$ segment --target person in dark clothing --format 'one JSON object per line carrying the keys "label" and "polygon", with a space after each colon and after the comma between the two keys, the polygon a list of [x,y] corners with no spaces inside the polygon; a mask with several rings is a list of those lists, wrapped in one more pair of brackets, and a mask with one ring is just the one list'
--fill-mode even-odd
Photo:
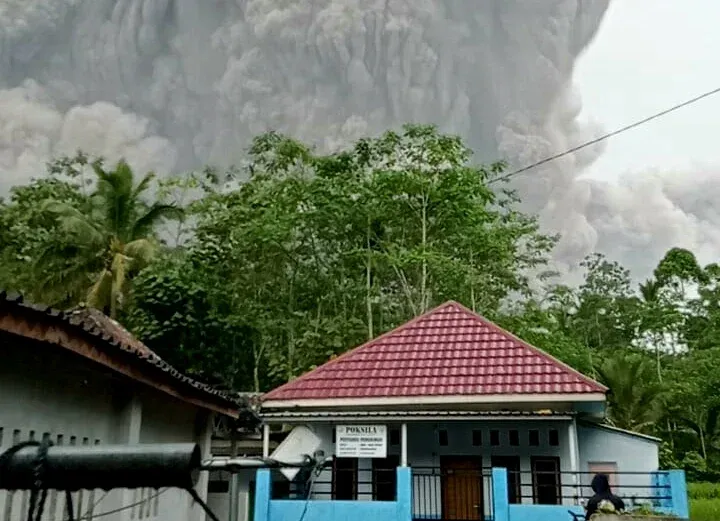
{"label": "person in dark clothing", "polygon": [[586,520],[588,520],[603,506],[612,506],[617,513],[622,512],[625,508],[624,502],[618,497],[613,494],[610,486],[608,476],[604,474],[596,474],[591,483],[591,488],[595,494],[590,499],[587,504]]}

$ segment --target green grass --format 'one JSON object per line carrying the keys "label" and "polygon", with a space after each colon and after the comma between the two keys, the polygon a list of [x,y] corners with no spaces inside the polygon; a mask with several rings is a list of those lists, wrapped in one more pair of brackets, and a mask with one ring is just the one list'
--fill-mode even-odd
{"label": "green grass", "polygon": [[691,521],[720,521],[720,484],[714,483],[688,483],[688,493],[690,500],[690,517]]}
{"label": "green grass", "polygon": [[720,484],[716,483],[706,483],[701,482],[697,483],[688,483],[688,494],[690,499],[700,499],[704,500],[709,499],[720,499]]}
{"label": "green grass", "polygon": [[720,499],[690,499],[690,521],[720,521]]}

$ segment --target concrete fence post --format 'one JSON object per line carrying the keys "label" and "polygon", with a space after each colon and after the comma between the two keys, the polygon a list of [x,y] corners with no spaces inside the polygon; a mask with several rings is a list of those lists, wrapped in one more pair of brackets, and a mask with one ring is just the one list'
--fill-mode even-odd
{"label": "concrete fence post", "polygon": [[272,489],[271,474],[269,469],[259,469],[256,475],[255,494],[254,521],[269,521],[270,502],[272,495]]}
{"label": "concrete fence post", "polygon": [[411,468],[409,467],[398,467],[396,471],[397,481],[397,494],[396,498],[397,506],[397,521],[412,521],[413,497],[413,486]]}
{"label": "concrete fence post", "polygon": [[672,507],[673,513],[682,519],[689,519],[689,511],[688,492],[685,473],[684,470],[669,470],[670,493],[672,500]]}
{"label": "concrete fence post", "polygon": [[492,468],[492,511],[493,521],[509,521],[509,505],[508,482],[508,476],[507,469],[503,468]]}

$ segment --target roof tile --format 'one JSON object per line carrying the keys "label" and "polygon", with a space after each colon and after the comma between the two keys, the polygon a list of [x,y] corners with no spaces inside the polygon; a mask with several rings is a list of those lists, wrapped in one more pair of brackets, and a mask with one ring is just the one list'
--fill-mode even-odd
{"label": "roof tile", "polygon": [[459,304],[451,301],[329,362],[265,395],[263,401],[285,401],[312,399],[517,394],[564,394],[605,393],[604,387]]}

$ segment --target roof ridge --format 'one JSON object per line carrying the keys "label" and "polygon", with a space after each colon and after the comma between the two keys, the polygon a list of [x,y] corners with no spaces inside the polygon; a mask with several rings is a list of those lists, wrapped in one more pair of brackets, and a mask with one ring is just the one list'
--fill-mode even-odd
{"label": "roof ridge", "polygon": [[[367,341],[269,392],[263,396],[263,401],[283,400],[294,394],[319,400],[337,398],[338,394],[332,389],[354,388],[366,398],[380,396],[396,387],[394,383],[403,387],[421,385],[416,383],[409,384],[410,380],[421,378],[444,379],[449,381],[420,386],[424,387],[465,388],[460,394],[468,395],[492,393],[485,386],[512,384],[514,376],[516,388],[546,386],[545,390],[532,392],[552,394],[562,392],[551,387],[571,389],[578,393],[605,393],[607,388],[540,349],[528,343],[474,311],[454,300],[449,300],[395,328]],[[488,368],[490,372],[463,368],[462,360]],[[364,385],[343,385],[343,383],[369,381]],[[491,383],[486,379],[495,375],[499,376],[499,381]],[[394,397],[411,391],[406,389],[403,393],[391,393]],[[429,394],[445,394],[440,389]],[[346,397],[361,397],[352,393]],[[532,391],[520,390],[520,394]]]}
{"label": "roof ridge", "polygon": [[609,390],[606,386],[589,377],[553,356],[537,347],[523,340],[511,332],[501,327],[480,314],[471,310],[460,304],[458,306],[471,315],[482,321],[484,325],[503,335],[510,337],[524,347],[528,348],[536,354],[553,364],[558,365],[564,369],[569,371],[589,384],[597,386],[607,391]]}
{"label": "roof ridge", "polygon": [[407,322],[378,336],[368,340],[362,344],[345,352],[296,378],[287,382],[263,395],[263,399],[271,399],[272,395],[281,392],[287,387],[306,380],[313,374],[320,370],[325,370],[335,365],[343,359],[353,354],[356,354],[366,348],[371,347],[372,344],[384,338],[408,328],[425,317],[439,310],[452,304],[460,305],[452,300],[444,303],[413,318]]}

